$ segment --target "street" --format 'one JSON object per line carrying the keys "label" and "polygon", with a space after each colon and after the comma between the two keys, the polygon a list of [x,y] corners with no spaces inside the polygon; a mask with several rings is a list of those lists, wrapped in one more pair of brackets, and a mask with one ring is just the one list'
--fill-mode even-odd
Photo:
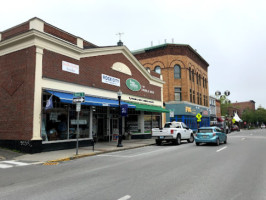
{"label": "street", "polygon": [[165,144],[162,146],[151,146],[135,149],[98,155],[60,163],[56,165],[47,166],[38,164],[13,167],[0,169],[0,200],[35,199],[41,200],[66,199],[118,200],[172,200],[176,199],[181,200],[189,200],[193,199],[200,200],[266,200],[266,158],[264,153],[266,152],[266,129],[257,129],[255,130],[243,130],[228,134],[228,143],[219,146],[203,144],[199,146],[185,142],[178,146],[170,144]]}

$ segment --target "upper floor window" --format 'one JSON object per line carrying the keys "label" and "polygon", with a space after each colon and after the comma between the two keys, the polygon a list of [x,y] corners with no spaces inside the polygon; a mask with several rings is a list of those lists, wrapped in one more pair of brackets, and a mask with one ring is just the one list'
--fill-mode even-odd
{"label": "upper floor window", "polygon": [[189,68],[189,80],[191,80],[191,68]]}
{"label": "upper floor window", "polygon": [[196,76],[196,81],[198,85],[199,83],[199,76],[197,71]]}
{"label": "upper floor window", "polygon": [[194,70],[192,70],[192,80],[194,83]]}
{"label": "upper floor window", "polygon": [[190,89],[190,102],[192,102],[192,89]]}
{"label": "upper floor window", "polygon": [[161,74],[161,67],[160,66],[156,66],[154,70],[156,73]]}
{"label": "upper floor window", "polygon": [[182,100],[181,95],[181,88],[176,87],[175,90],[175,101],[181,101]]}
{"label": "upper floor window", "polygon": [[201,87],[201,75],[199,73],[199,84]]}
{"label": "upper floor window", "polygon": [[180,79],[181,77],[181,69],[179,65],[175,65],[174,68],[174,78],[176,79]]}

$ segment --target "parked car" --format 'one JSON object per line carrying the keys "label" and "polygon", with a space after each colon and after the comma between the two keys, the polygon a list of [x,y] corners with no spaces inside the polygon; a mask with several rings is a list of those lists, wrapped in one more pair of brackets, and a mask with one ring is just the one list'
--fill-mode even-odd
{"label": "parked car", "polygon": [[[215,124],[215,126],[219,127],[223,133],[224,131],[224,123],[219,123]],[[227,134],[231,132],[231,131],[227,125],[226,124],[226,129],[225,133]]]}
{"label": "parked car", "polygon": [[157,145],[161,145],[163,141],[170,142],[172,142],[177,145],[181,144],[181,140],[186,140],[190,143],[193,143],[194,141],[194,136],[193,131],[186,126],[187,125],[182,122],[178,122],[175,121],[171,122],[167,122],[164,127],[165,128],[153,128],[152,131],[152,137],[155,138],[156,143]]}
{"label": "parked car", "polygon": [[232,131],[240,131],[240,128],[236,125],[232,125],[231,130]]}
{"label": "parked car", "polygon": [[197,146],[201,143],[215,143],[218,147],[222,141],[225,145],[227,142],[227,137],[226,133],[222,132],[220,128],[218,127],[202,127],[198,129],[198,131],[195,136],[195,142]]}
{"label": "parked car", "polygon": [[261,124],[261,129],[265,128],[264,129],[266,128],[265,125],[266,124]]}

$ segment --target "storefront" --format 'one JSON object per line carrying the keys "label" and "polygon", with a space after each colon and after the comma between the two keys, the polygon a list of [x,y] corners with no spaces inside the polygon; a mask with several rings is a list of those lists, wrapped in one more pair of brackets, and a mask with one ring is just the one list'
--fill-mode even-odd
{"label": "storefront", "polygon": [[[121,115],[118,109],[118,101],[117,92],[122,91],[121,105],[127,105],[128,109],[127,116],[122,116],[122,132],[125,139],[134,138],[146,138],[150,136],[151,128],[161,126],[164,113],[169,111],[163,108],[162,89],[164,82],[159,74],[151,75],[138,61],[125,46],[99,47],[91,43],[57,28],[37,18],[34,18],[22,24],[1,33],[0,42],[0,67],[2,71],[0,75],[0,93],[3,98],[0,99],[0,122],[0,145],[9,147],[32,153],[51,150],[75,147],[75,139],[77,135],[77,129],[78,123],[80,128],[80,145],[90,145],[92,140],[101,141],[108,141],[117,140],[119,119]],[[85,100],[82,105],[78,121],[75,102],[73,102],[74,94],[80,92],[85,94]]]}
{"label": "storefront", "polygon": [[[210,126],[210,119],[209,108],[189,103],[190,102],[182,102],[178,103],[168,103],[167,102],[166,107],[170,112],[170,113],[166,115],[167,122],[168,121],[177,121],[184,122],[188,127],[194,131],[197,131],[197,128],[200,127],[206,126]],[[197,121],[197,117],[195,116],[199,113],[201,117],[200,122]]]}

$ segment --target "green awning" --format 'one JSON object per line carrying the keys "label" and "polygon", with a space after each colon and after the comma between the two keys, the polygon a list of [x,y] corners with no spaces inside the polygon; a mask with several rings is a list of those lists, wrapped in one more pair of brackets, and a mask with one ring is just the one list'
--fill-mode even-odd
{"label": "green awning", "polygon": [[169,110],[163,108],[158,106],[154,106],[142,104],[139,104],[130,102],[130,104],[132,104],[136,106],[136,108],[135,109],[139,111],[143,111],[154,112],[162,112],[169,113]]}

